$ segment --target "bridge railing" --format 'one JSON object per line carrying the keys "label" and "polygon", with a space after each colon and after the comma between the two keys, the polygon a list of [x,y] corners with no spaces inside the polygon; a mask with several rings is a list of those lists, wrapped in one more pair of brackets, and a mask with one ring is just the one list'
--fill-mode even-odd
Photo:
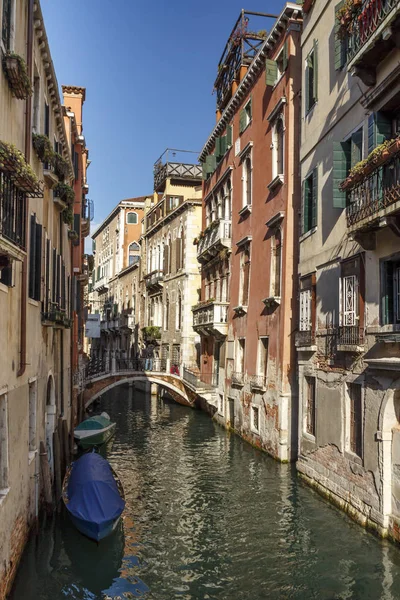
{"label": "bridge railing", "polygon": [[118,358],[115,362],[117,372],[124,371],[134,371],[138,372],[142,371],[159,372],[166,372],[166,360],[162,359],[146,358],[138,358],[134,359],[122,358]]}

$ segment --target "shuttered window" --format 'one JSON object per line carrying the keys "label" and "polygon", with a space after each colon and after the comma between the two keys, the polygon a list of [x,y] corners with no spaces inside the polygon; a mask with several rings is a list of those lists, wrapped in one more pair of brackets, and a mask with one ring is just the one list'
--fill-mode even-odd
{"label": "shuttered window", "polygon": [[302,233],[304,234],[317,226],[317,205],[318,195],[317,168],[315,168],[309,176],[304,180],[303,185],[302,214],[302,226],[303,224]]}
{"label": "shuttered window", "polygon": [[340,21],[337,16],[338,11],[342,8],[345,3],[345,0],[343,0],[335,6],[335,70],[341,70],[345,64],[347,59],[346,55],[347,51],[347,42],[341,33]]}
{"label": "shuttered window", "polygon": [[44,133],[48,138],[50,135],[50,115],[49,106],[45,101],[44,112]]}
{"label": "shuttered window", "polygon": [[400,324],[400,261],[397,256],[397,260],[384,261],[382,264],[381,289],[381,320],[383,325],[390,324]]}
{"label": "shuttered window", "polygon": [[368,121],[368,154],[370,154],[375,147],[381,144],[386,140],[391,138],[391,132],[392,128],[391,123],[391,119],[382,112],[377,112],[370,115]]}
{"label": "shuttered window", "polygon": [[13,284],[13,271],[12,262],[11,262],[6,266],[2,267],[0,270],[0,283],[10,288]]}
{"label": "shuttered window", "polygon": [[36,220],[36,214],[31,216],[30,229],[30,242],[29,265],[29,297],[37,301],[41,301],[41,278],[42,256],[42,225],[38,224]]}
{"label": "shuttered window", "polygon": [[250,269],[250,244],[248,243],[244,245],[241,258],[241,299],[240,301],[241,305],[246,306],[248,305],[249,295]]}
{"label": "shuttered window", "polygon": [[278,76],[278,71],[277,62],[273,60],[269,59],[266,59],[266,86],[271,86],[272,88],[275,84],[277,80]]}
{"label": "shuttered window", "polygon": [[3,0],[2,26],[2,41],[4,46],[6,50],[10,50],[11,40],[11,26],[12,4],[12,0]]}
{"label": "shuttered window", "polygon": [[252,118],[252,100],[250,97],[250,99],[244,107],[240,112],[239,119],[239,128],[241,134],[247,127],[250,123]]}
{"label": "shuttered window", "polygon": [[306,58],[305,71],[305,110],[306,114],[310,111],[317,101],[318,95],[318,42],[314,39],[313,48]]}

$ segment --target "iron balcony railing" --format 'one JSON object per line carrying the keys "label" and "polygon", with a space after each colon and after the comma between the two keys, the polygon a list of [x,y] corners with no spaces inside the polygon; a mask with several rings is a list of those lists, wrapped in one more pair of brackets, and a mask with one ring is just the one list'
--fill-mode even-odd
{"label": "iron balcony railing", "polygon": [[204,305],[196,306],[192,307],[193,315],[193,326],[196,327],[206,326],[225,325],[227,324],[229,302],[223,302],[209,301],[211,302]]}
{"label": "iron balcony railing", "polygon": [[265,375],[252,375],[249,380],[250,386],[251,391],[256,390],[264,390],[266,387],[266,379]]}
{"label": "iron balcony railing", "polygon": [[400,200],[400,153],[393,156],[384,164],[375,168],[370,174],[366,176],[348,192],[348,205],[346,209],[347,225],[350,227],[366,218],[376,215],[378,216],[378,212],[394,204]]}
{"label": "iron balcony railing", "polygon": [[350,33],[348,40],[347,59],[349,63],[365,45],[378,29],[383,22],[396,7],[399,9],[399,5],[398,0],[369,0],[360,7],[360,11],[355,13],[349,26]]}
{"label": "iron balcony railing", "polygon": [[233,372],[231,378],[232,384],[234,385],[243,386],[245,381],[244,373],[242,372]]}
{"label": "iron balcony railing", "polygon": [[93,201],[87,198],[85,198],[82,203],[82,211],[81,215],[84,220],[92,221],[94,217],[94,205]]}
{"label": "iron balcony railing", "polygon": [[25,193],[19,190],[14,183],[12,179],[8,174],[0,172],[0,235],[5,238],[17,246],[22,249],[26,249],[26,233],[25,229],[26,213],[26,198]]}
{"label": "iron balcony railing", "polygon": [[145,281],[146,287],[151,287],[161,283],[164,279],[164,275],[163,271],[157,270],[155,270],[144,277]]}
{"label": "iron balcony railing", "polygon": [[143,371],[160,372],[166,372],[166,360],[157,358],[152,358],[138,358],[134,359],[124,358],[116,358],[116,371],[135,371],[139,372]]}
{"label": "iron balcony railing", "polygon": [[295,341],[295,346],[298,347],[304,347],[311,346],[315,344],[315,333],[314,331],[310,329],[311,330],[305,330],[296,332]]}
{"label": "iron balcony railing", "polygon": [[364,343],[364,333],[362,329],[357,325],[352,326],[342,326],[338,327],[337,332],[337,345],[346,346],[362,346]]}
{"label": "iron balcony railing", "polygon": [[105,373],[108,369],[105,358],[91,358],[86,365],[85,372],[86,379]]}
{"label": "iron balcony railing", "polygon": [[220,220],[216,226],[212,226],[199,240],[197,248],[197,254],[198,258],[205,254],[209,250],[211,251],[213,247],[220,243],[229,249],[231,246],[231,222],[227,220]]}
{"label": "iron balcony railing", "polygon": [[197,368],[189,365],[184,365],[182,372],[182,378],[195,388],[198,389],[211,389],[217,387],[219,378],[218,373],[202,372]]}

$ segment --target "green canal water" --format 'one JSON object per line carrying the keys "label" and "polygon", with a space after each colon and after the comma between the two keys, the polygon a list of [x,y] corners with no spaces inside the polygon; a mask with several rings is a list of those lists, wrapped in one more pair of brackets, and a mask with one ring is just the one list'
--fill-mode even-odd
{"label": "green canal water", "polygon": [[286,599],[317,600],[395,600],[400,598],[400,551],[389,543],[380,541],[355,524],[299,481],[292,467],[279,464],[214,424],[205,414],[119,387],[104,396],[98,411],[106,410],[117,423],[117,433],[108,457],[124,484],[127,504],[120,530],[98,546],[75,531],[65,514],[43,526],[38,536],[32,538],[23,557],[11,598],[15,600],[40,600],[142,598],[162,600],[281,600]]}

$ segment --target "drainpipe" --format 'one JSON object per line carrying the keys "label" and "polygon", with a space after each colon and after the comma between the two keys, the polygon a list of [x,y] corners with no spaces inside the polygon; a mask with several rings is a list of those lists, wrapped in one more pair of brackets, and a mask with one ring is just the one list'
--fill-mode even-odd
{"label": "drainpipe", "polygon": [[[60,400],[61,416],[64,417],[64,353],[64,331],[61,327],[60,332]],[[62,214],[60,211],[59,218],[59,242],[60,252],[61,258],[63,255],[63,221]]]}
{"label": "drainpipe", "polygon": [[[27,310],[27,268],[28,262],[26,254],[22,263],[21,299],[20,340],[20,365],[16,376],[20,377],[25,373],[26,365],[26,340]],[[33,8],[34,0],[28,0],[28,7],[27,38],[27,68],[29,80],[32,81],[33,67]],[[30,161],[31,141],[32,102],[29,95],[26,101],[25,126],[25,158],[28,165]],[[26,202],[25,225],[25,238],[27,245],[29,216],[29,200],[27,197]]]}

